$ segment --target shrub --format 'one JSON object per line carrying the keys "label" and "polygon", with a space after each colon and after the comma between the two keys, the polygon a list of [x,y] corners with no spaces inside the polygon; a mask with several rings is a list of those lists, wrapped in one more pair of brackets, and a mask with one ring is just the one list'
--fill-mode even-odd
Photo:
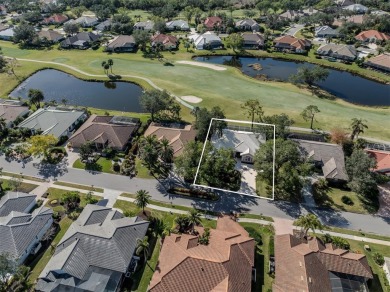
{"label": "shrub", "polygon": [[137,215],[137,212],[135,211],[131,211],[127,210],[123,212],[123,215],[126,217],[133,217]]}
{"label": "shrub", "polygon": [[350,249],[350,245],[348,241],[346,239],[339,237],[336,236],[332,238],[332,242],[335,246],[339,248],[348,250]]}
{"label": "shrub", "polygon": [[37,199],[37,207],[41,207],[43,203],[43,200],[39,199],[38,201]]}
{"label": "shrub", "polygon": [[54,199],[49,202],[51,203],[49,204],[54,205],[58,203],[58,200],[56,199]]}
{"label": "shrub", "polygon": [[113,165],[113,170],[116,172],[120,171],[120,166],[116,161]]}
{"label": "shrub", "polygon": [[75,211],[71,212],[68,216],[71,220],[75,220],[79,217],[80,213],[81,212]]}
{"label": "shrub", "polygon": [[376,251],[373,255],[373,258],[375,262],[376,263],[381,266],[383,266],[384,262],[385,262],[384,257],[383,255],[377,252]]}
{"label": "shrub", "polygon": [[352,205],[354,204],[350,197],[343,195],[345,196],[342,196],[341,200],[344,204],[348,205]]}
{"label": "shrub", "polygon": [[274,237],[272,236],[270,237],[269,246],[269,254],[270,256],[274,256]]}

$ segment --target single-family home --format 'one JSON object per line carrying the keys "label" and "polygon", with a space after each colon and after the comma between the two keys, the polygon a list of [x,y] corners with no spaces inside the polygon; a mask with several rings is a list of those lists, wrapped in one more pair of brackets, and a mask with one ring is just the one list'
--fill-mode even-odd
{"label": "single-family home", "polygon": [[352,4],[341,8],[347,11],[353,12],[359,14],[365,14],[369,10],[368,7],[365,6],[361,4]]}
{"label": "single-family home", "polygon": [[4,101],[0,101],[0,120],[4,118],[7,128],[11,128],[14,124],[15,121],[26,116],[29,112],[29,108],[27,106],[23,106],[19,101],[9,100],[2,100]]}
{"label": "single-family home", "polygon": [[340,36],[340,34],[338,30],[334,29],[329,26],[319,26],[315,28],[315,37],[320,38],[336,38]]}
{"label": "single-family home", "polygon": [[45,25],[54,25],[61,24],[65,23],[68,19],[68,17],[66,15],[62,14],[54,14],[49,17],[44,18],[42,22],[41,23]]}
{"label": "single-family home", "polygon": [[117,116],[103,116],[91,115],[87,121],[70,137],[69,142],[73,148],[79,148],[87,142],[92,142],[97,150],[100,150],[109,147],[119,151],[124,150],[128,144],[129,141],[136,132],[140,124],[140,120],[136,118]]}
{"label": "single-family home", "polygon": [[101,33],[109,29],[110,29],[110,28],[112,24],[112,20],[110,19],[108,19],[104,21],[95,26],[95,28],[96,32]]}
{"label": "single-family home", "polygon": [[91,32],[86,32],[82,31],[84,32],[80,32],[73,36],[71,36],[67,38],[61,42],[61,47],[64,48],[68,49],[72,48],[81,49],[86,49],[90,47],[93,43],[99,40],[99,36]]}
{"label": "single-family home", "polygon": [[302,16],[310,16],[315,14],[319,12],[320,11],[312,7],[307,7],[309,8],[306,8],[302,10],[301,9],[301,13],[304,15]]}
{"label": "single-family home", "polygon": [[318,55],[330,57],[342,60],[350,61],[354,61],[356,59],[357,55],[357,51],[355,47],[351,45],[331,44],[326,44],[321,46],[321,47],[317,49],[317,53]]}
{"label": "single-family home", "polygon": [[37,110],[18,125],[18,128],[25,128],[30,129],[33,133],[40,132],[44,135],[53,135],[58,138],[64,137],[70,135],[77,125],[85,120],[87,116],[85,112],[81,110],[69,109],[58,109],[55,107],[49,107],[43,108]]}
{"label": "single-family home", "polygon": [[378,41],[385,41],[390,40],[390,35],[380,32],[376,30],[366,30],[368,31],[363,31],[359,33],[359,34],[355,36],[355,39],[359,41],[366,42],[374,43]]}
{"label": "single-family home", "polygon": [[205,19],[203,23],[206,29],[206,30],[210,31],[219,30],[223,29],[223,22],[222,18],[221,18],[217,16],[210,16]]}
{"label": "single-family home", "polygon": [[0,16],[4,16],[7,15],[7,7],[6,9],[5,5],[0,5]]}
{"label": "single-family home", "polygon": [[159,140],[166,139],[169,141],[169,145],[173,148],[173,156],[176,157],[180,156],[183,152],[185,145],[191,141],[195,140],[197,132],[192,125],[176,124],[160,124],[152,122],[149,126],[144,135],[146,137],[151,136],[155,136]]}
{"label": "single-family home", "polygon": [[217,220],[217,225],[216,229],[210,229],[209,243],[206,245],[199,243],[199,238],[204,233],[204,229],[199,227],[196,229],[199,235],[179,234],[172,234],[165,237],[161,249],[158,263],[148,288],[149,292],[180,291],[220,291],[243,292],[250,292],[252,283],[252,271],[254,264],[254,257],[255,243],[254,239],[250,237],[247,231],[235,221],[225,216]]}
{"label": "single-family home", "polygon": [[12,41],[14,34],[14,29],[13,27],[9,27],[1,31],[0,32],[0,40]]}
{"label": "single-family home", "polygon": [[56,291],[106,291],[115,292],[119,291],[125,278],[131,276],[136,269],[140,258],[135,253],[138,245],[138,241],[144,238],[150,223],[138,217],[124,217],[122,213],[107,207],[89,204],[84,209],[76,221],[72,223],[58,244],[53,255],[39,276],[36,286],[35,291],[47,292]]}
{"label": "single-family home", "polygon": [[166,29],[172,31],[189,31],[190,29],[188,22],[184,20],[180,20],[180,19],[178,20],[174,20],[167,22],[166,23]]}
{"label": "single-family home", "polygon": [[376,166],[373,170],[373,171],[390,176],[390,152],[386,151],[377,150],[371,149],[367,149],[366,152],[370,157],[374,158],[376,162]]}
{"label": "single-family home", "polygon": [[349,23],[362,24],[366,18],[366,15],[354,15],[347,17],[343,17],[335,19],[333,23],[332,22],[332,26],[338,27],[343,25],[345,23]]}
{"label": "single-family home", "polygon": [[279,17],[280,19],[292,21],[297,19],[303,15],[298,11],[291,10],[287,10],[279,15]]}
{"label": "single-family home", "polygon": [[388,282],[390,282],[390,258],[388,257],[384,257],[385,262],[383,266],[383,267],[385,274],[386,277]]}
{"label": "single-family home", "polygon": [[137,50],[137,46],[134,37],[130,35],[119,35],[114,38],[106,47],[106,51],[113,52],[134,52]]}
{"label": "single-family home", "polygon": [[372,271],[364,254],[355,253],[335,247],[332,243],[325,244],[317,238],[301,239],[289,234],[284,234],[275,236],[275,278],[272,291],[277,292],[293,292],[342,291],[369,291],[367,285],[367,280],[372,279],[373,275]]}
{"label": "single-family home", "polygon": [[82,16],[78,18],[73,20],[73,19],[70,20],[66,23],[74,23],[80,25],[80,26],[85,28],[92,27],[96,26],[99,22],[99,20],[97,17],[91,16]]}
{"label": "single-family home", "polygon": [[6,253],[16,260],[17,264],[22,264],[30,254],[36,254],[41,247],[40,242],[53,223],[52,217],[53,213],[51,209],[43,206],[36,209],[31,213],[30,213],[36,204],[36,196],[31,194],[16,192],[7,192],[0,200],[0,254]]}
{"label": "single-family home", "polygon": [[264,37],[262,34],[258,33],[244,33],[242,34],[243,42],[243,48],[246,49],[259,49],[263,47],[264,45]]}
{"label": "single-family home", "polygon": [[50,42],[55,43],[62,41],[65,38],[64,35],[63,35],[56,31],[50,29],[48,30],[42,30],[38,32],[38,36],[41,40],[45,40],[44,39]]}
{"label": "single-family home", "polygon": [[159,46],[165,50],[168,50],[177,49],[178,44],[178,40],[175,36],[163,34],[159,33],[161,34],[156,34],[151,37],[151,43],[152,47],[156,47]]}
{"label": "single-family home", "polygon": [[236,22],[235,25],[236,29],[240,30],[241,31],[247,31],[258,32],[260,28],[259,24],[254,20],[252,19],[244,19]]}
{"label": "single-family home", "polygon": [[384,53],[377,56],[370,58],[364,63],[366,66],[381,70],[385,71],[386,72],[390,72],[390,53]]}
{"label": "single-family home", "polygon": [[223,44],[221,38],[209,30],[208,32],[207,32],[203,34],[196,34],[189,36],[189,38],[193,43],[194,44],[196,49],[201,50],[206,49],[208,50],[219,49],[223,48]]}
{"label": "single-family home", "polygon": [[150,31],[154,29],[154,22],[149,20],[148,21],[138,22],[134,24],[134,30],[141,30]]}
{"label": "single-family home", "polygon": [[265,143],[266,139],[265,134],[245,131],[240,131],[228,129],[222,129],[222,135],[214,134],[211,138],[211,142],[213,146],[217,149],[224,148],[231,149],[235,152],[235,157],[241,160],[241,162],[252,164],[254,163],[254,157],[257,150],[259,149],[260,145]]}
{"label": "single-family home", "polygon": [[351,0],[335,0],[334,2],[337,6],[342,7],[350,6],[351,5],[355,4],[355,2]]}
{"label": "single-family home", "polygon": [[283,51],[288,51],[296,53],[305,53],[309,50],[311,46],[311,42],[309,40],[305,39],[299,39],[293,36],[288,35],[284,35],[274,39],[274,47],[276,50]]}
{"label": "single-family home", "polygon": [[314,163],[315,167],[322,170],[322,174],[324,178],[331,182],[343,182],[348,181],[348,176],[345,167],[345,161],[343,149],[340,145],[335,144],[312,141],[300,140],[296,140],[297,142],[302,156],[308,159]]}

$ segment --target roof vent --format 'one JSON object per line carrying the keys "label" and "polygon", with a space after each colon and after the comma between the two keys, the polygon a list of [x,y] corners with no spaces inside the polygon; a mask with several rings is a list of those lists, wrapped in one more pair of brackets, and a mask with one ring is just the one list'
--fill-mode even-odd
{"label": "roof vent", "polygon": [[204,269],[205,268],[201,267],[201,270],[204,271]]}
{"label": "roof vent", "polygon": [[302,263],[303,262],[299,261],[299,266],[302,267]]}
{"label": "roof vent", "polygon": [[308,280],[309,280],[309,283],[312,283],[312,280],[310,276]]}

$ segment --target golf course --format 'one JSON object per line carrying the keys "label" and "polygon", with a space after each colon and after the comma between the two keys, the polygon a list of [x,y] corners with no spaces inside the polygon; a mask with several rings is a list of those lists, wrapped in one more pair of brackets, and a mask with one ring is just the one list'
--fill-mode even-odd
{"label": "golf course", "polygon": [[[142,52],[131,54],[106,54],[103,49],[82,51],[76,50],[60,50],[56,48],[39,50],[21,49],[10,42],[0,41],[0,46],[5,56],[19,59],[15,71],[16,76],[5,74],[0,74],[0,97],[7,98],[9,93],[26,78],[38,70],[45,68],[52,68],[64,71],[82,79],[91,79],[108,80],[100,63],[110,58],[114,61],[113,73],[122,76],[122,80],[131,81],[137,83],[147,90],[154,85],[167,91],[177,96],[188,96],[199,97],[198,102],[194,106],[205,107],[220,106],[225,112],[227,118],[236,119],[245,119],[245,114],[240,105],[248,99],[259,99],[266,115],[286,113],[295,121],[294,127],[309,127],[309,123],[303,120],[300,114],[305,107],[312,104],[320,109],[313,127],[324,130],[330,130],[335,127],[341,127],[348,131],[352,118],[361,118],[367,121],[368,128],[365,132],[364,136],[385,140],[390,140],[390,107],[368,107],[351,104],[339,99],[320,98],[308,90],[289,83],[264,81],[256,80],[244,75],[237,69],[228,66],[225,70],[218,70],[204,66],[195,66],[189,62],[179,61],[190,61],[194,54],[188,53],[182,48],[176,52],[163,52],[165,63],[155,59],[143,57]],[[193,120],[189,109],[183,108],[182,115],[185,120]]]}

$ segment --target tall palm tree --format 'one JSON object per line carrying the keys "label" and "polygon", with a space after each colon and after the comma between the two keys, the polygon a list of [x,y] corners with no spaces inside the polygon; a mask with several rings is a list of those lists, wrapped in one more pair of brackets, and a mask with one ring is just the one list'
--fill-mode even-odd
{"label": "tall palm tree", "polygon": [[106,75],[108,75],[108,69],[110,68],[109,64],[105,61],[104,60],[101,64],[101,65],[103,68]]}
{"label": "tall palm tree", "polygon": [[160,157],[162,161],[166,164],[172,163],[173,159],[173,155],[174,153],[173,149],[170,145],[170,141],[165,138],[163,138],[160,142],[161,147],[160,148]]}
{"label": "tall palm tree", "polygon": [[40,103],[44,100],[44,96],[42,91],[37,89],[29,89],[28,96],[29,99],[31,104],[34,104],[38,110],[40,107]]}
{"label": "tall palm tree", "polygon": [[112,68],[114,64],[114,61],[112,59],[108,59],[107,64],[108,64],[111,71],[111,73],[113,73]]}
{"label": "tall palm tree", "polygon": [[140,190],[136,192],[136,197],[135,202],[137,206],[137,207],[142,208],[143,213],[145,214],[145,207],[149,204],[151,197],[147,191],[145,190]]}
{"label": "tall palm tree", "polygon": [[145,263],[146,262],[149,255],[149,246],[148,237],[146,236],[142,239],[137,238],[137,244],[136,253],[139,257],[142,253],[144,257],[144,259]]}
{"label": "tall palm tree", "polygon": [[352,119],[351,128],[352,131],[351,136],[351,140],[354,140],[355,137],[358,138],[359,134],[364,133],[364,129],[367,129],[368,127],[366,123],[367,123],[367,121],[362,119],[354,118]]}
{"label": "tall palm tree", "polygon": [[295,225],[301,227],[304,232],[304,237],[307,237],[308,231],[311,229],[315,234],[315,230],[318,229],[322,230],[323,226],[317,216],[311,213],[308,214],[304,216],[301,216],[295,221]]}
{"label": "tall palm tree", "polygon": [[196,231],[195,230],[195,226],[199,224],[201,221],[201,214],[195,209],[191,209],[188,214],[187,216],[188,218],[188,222],[191,226],[192,224],[192,232]]}

